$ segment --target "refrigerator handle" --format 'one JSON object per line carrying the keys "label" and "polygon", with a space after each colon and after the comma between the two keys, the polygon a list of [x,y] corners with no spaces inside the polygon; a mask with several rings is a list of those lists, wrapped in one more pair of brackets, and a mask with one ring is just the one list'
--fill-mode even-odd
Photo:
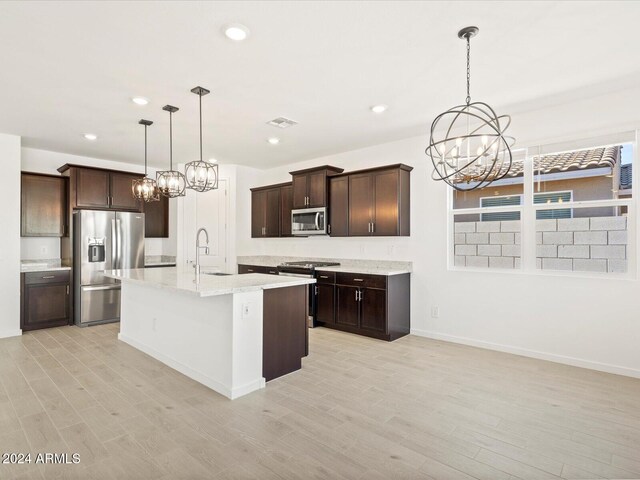
{"label": "refrigerator handle", "polygon": [[118,269],[122,269],[122,234],[121,221],[120,219],[116,219],[117,237],[117,242],[116,249],[117,253]]}
{"label": "refrigerator handle", "polygon": [[116,220],[112,218],[111,223],[111,265],[113,269],[118,269],[117,260],[117,239],[116,224]]}

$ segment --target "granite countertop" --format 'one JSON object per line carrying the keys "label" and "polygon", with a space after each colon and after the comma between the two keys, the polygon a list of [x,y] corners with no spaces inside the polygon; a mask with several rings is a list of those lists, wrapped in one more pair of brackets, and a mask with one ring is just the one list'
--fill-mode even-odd
{"label": "granite countertop", "polygon": [[309,260],[310,261],[320,261],[340,263],[340,266],[317,267],[316,271],[346,272],[344,273],[383,275],[385,276],[412,273],[412,262],[380,260],[333,259],[329,258],[295,257],[275,256],[240,256],[236,259],[238,264],[273,267],[285,262]]}
{"label": "granite countertop", "polygon": [[257,274],[228,275],[220,276],[201,274],[199,284],[195,280],[195,275],[193,271],[186,271],[176,268],[163,268],[159,269],[145,269],[115,270],[105,271],[105,276],[120,280],[125,284],[129,282],[161,289],[191,294],[198,297],[205,297],[238,293],[308,284],[315,283],[315,279]]}
{"label": "granite countertop", "polygon": [[171,266],[176,266],[176,256],[158,255],[150,255],[145,257],[145,267],[150,267]]}
{"label": "granite countertop", "polygon": [[388,276],[411,273],[411,269],[407,268],[396,268],[378,267],[356,266],[343,266],[339,266],[317,267],[315,271],[340,272],[367,275],[379,275]]}
{"label": "granite countertop", "polygon": [[71,267],[61,265],[61,259],[46,259],[44,260],[21,260],[21,273],[36,272],[64,271],[70,271]]}

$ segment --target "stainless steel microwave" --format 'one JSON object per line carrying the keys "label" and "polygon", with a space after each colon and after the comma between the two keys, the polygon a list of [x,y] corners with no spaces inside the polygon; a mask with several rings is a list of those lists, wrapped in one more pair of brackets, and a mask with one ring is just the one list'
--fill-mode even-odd
{"label": "stainless steel microwave", "polygon": [[292,236],[327,235],[327,222],[326,207],[322,207],[318,208],[294,209],[291,214],[292,228]]}

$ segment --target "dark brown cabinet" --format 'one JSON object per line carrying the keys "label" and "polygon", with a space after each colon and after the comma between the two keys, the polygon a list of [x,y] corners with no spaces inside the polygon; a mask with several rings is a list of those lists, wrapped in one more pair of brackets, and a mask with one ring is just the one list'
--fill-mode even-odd
{"label": "dark brown cabinet", "polygon": [[335,323],[335,286],[332,284],[325,284],[319,283],[315,285],[316,303],[316,308],[315,317],[316,321],[331,324]]}
{"label": "dark brown cabinet", "polygon": [[[410,236],[410,181],[409,173],[413,168],[405,165],[398,165],[348,174],[349,182],[348,186],[349,192],[348,212],[349,222],[349,236]],[[336,213],[332,206],[332,214]]]}
{"label": "dark brown cabinet", "polygon": [[328,186],[327,181],[328,177],[341,173],[343,169],[326,165],[328,166],[324,166],[292,172],[290,172],[292,176],[293,206],[294,209],[319,207],[327,207],[327,192]]}
{"label": "dark brown cabinet", "polygon": [[70,193],[69,197],[72,209],[77,208],[125,210],[143,212],[142,202],[134,198],[132,192],[132,182],[144,175],[134,173],[108,170],[67,164],[57,170],[70,179]]}
{"label": "dark brown cabinet", "polygon": [[70,307],[70,271],[55,271],[53,272],[31,272],[21,274],[21,329],[25,331],[66,325],[70,323],[71,314]]}
{"label": "dark brown cabinet", "polygon": [[317,282],[315,309],[316,321],[322,326],[390,341],[408,334],[410,329],[410,273],[386,276],[380,275],[366,275],[342,272],[336,273],[318,271],[316,275]]}
{"label": "dark brown cabinet", "polygon": [[63,177],[22,172],[21,178],[21,237],[63,237],[66,233],[66,184],[67,180]]}
{"label": "dark brown cabinet", "polygon": [[292,194],[292,187],[290,183],[256,188],[251,188],[251,238],[291,236],[291,213],[290,201]]}
{"label": "dark brown cabinet", "polygon": [[169,199],[161,195],[159,201],[144,203],[145,223],[145,238],[169,238]]}
{"label": "dark brown cabinet", "polygon": [[293,188],[290,184],[289,186],[280,187],[280,236],[285,237],[292,236],[291,213],[293,206]]}
{"label": "dark brown cabinet", "polygon": [[348,236],[349,232],[349,176],[331,177],[329,186],[330,198],[330,204],[328,232],[331,236]]}
{"label": "dark brown cabinet", "polygon": [[269,274],[274,275],[278,275],[279,273],[276,267],[271,267],[250,265],[238,264],[238,274],[257,273]]}

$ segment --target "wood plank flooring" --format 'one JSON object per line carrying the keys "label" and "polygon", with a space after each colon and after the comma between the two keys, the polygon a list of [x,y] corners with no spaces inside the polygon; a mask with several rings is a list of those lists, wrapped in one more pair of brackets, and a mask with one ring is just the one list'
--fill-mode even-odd
{"label": "wood plank flooring", "polygon": [[20,337],[0,340],[0,452],[80,453],[79,465],[0,465],[0,479],[164,479],[481,479],[640,479],[640,380],[411,336],[389,343],[324,329],[310,331],[310,356],[304,360],[303,370],[270,382],[265,389],[232,402],[117,340],[118,324],[86,328],[64,327],[27,333]]}

